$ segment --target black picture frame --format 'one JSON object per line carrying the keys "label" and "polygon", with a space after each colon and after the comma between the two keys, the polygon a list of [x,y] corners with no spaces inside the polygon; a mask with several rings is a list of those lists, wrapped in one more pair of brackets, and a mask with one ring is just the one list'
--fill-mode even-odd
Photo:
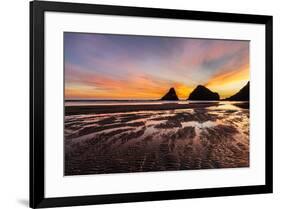
{"label": "black picture frame", "polygon": [[[273,70],[273,33],[273,16],[243,14],[221,13],[213,12],[191,11],[166,9],[150,8],[115,6],[87,4],[37,1],[34,1],[30,3],[30,207],[35,208],[84,205],[97,204],[148,201],[209,197],[269,193],[273,193],[273,92],[273,78],[272,74]],[[265,24],[266,54],[265,58],[266,62],[265,66],[266,74],[265,80],[266,82],[266,99],[265,103],[266,107],[266,117],[265,126],[266,133],[264,137],[266,141],[265,152],[266,154],[265,185],[246,186],[218,188],[165,191],[134,193],[66,197],[46,198],[44,191],[44,174],[45,170],[44,165],[44,83],[44,13],[47,11],[95,14],[127,16],[149,17],[196,20],[245,23],[260,24]]]}

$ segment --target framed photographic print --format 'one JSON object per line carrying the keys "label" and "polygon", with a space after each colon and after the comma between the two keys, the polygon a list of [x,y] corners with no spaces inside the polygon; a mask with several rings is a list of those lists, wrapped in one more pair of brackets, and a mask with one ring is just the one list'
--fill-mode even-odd
{"label": "framed photographic print", "polygon": [[272,156],[272,16],[147,8],[35,1],[30,3],[30,207],[35,208],[160,200],[267,193],[273,192]]}

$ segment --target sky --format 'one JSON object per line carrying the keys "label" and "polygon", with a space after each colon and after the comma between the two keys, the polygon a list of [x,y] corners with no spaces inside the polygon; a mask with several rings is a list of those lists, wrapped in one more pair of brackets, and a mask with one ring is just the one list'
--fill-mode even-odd
{"label": "sky", "polygon": [[174,87],[179,98],[185,100],[197,85],[204,85],[212,91],[218,93],[222,99],[228,97],[239,91],[249,80],[249,41],[206,39],[149,36],[123,35],[80,33],[64,32],[64,60],[65,82],[65,99],[111,99],[115,100],[140,99],[148,100],[153,99],[159,99],[172,87]]}

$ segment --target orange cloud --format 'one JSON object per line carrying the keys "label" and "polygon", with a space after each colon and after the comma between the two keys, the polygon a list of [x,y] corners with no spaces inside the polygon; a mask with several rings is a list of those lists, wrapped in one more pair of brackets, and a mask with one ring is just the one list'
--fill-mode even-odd
{"label": "orange cloud", "polygon": [[[76,73],[73,70],[72,74],[73,78],[68,83],[65,88],[65,94],[66,98],[89,99],[157,99],[162,97],[167,92],[170,87],[174,87],[180,99],[186,99],[195,87],[196,86],[187,85],[183,83],[171,81],[155,79],[143,74],[131,74],[129,80],[119,80],[115,78],[112,78],[91,73]],[[213,91],[218,92],[221,98],[229,97],[237,92],[246,84],[249,79],[249,66],[247,65],[237,70],[228,71],[224,73],[218,74],[213,77],[206,83],[204,85]]]}
{"label": "orange cloud", "polygon": [[[186,83],[173,80],[168,80],[156,78],[143,73],[135,66],[128,63],[124,63],[131,70],[126,72],[127,74],[124,80],[124,76],[117,77],[119,76],[112,77],[112,75],[100,74],[92,70],[82,69],[78,66],[66,64],[66,78],[65,95],[67,99],[71,99],[75,98],[80,99],[159,99],[172,87],[174,87],[180,99],[186,99],[195,87],[198,84],[186,84]],[[213,91],[218,92],[221,98],[225,98],[234,94],[242,88],[249,79],[249,66],[247,58],[246,60],[247,63],[242,66],[236,66],[231,63],[225,66],[224,67],[223,73],[219,73],[211,77],[204,85]],[[215,56],[222,53],[219,49]]]}
{"label": "orange cloud", "polygon": [[219,93],[221,98],[226,98],[234,94],[240,90],[249,80],[249,75],[250,77],[249,70],[249,64],[238,69],[226,72],[227,73],[218,74],[211,78],[205,85],[207,87],[211,89],[211,90]]}
{"label": "orange cloud", "polygon": [[170,81],[165,80],[161,80],[150,77],[144,74],[134,73],[131,72],[129,76],[130,79],[123,80],[119,78],[112,78],[109,76],[100,75],[96,73],[84,71],[83,70],[83,74],[79,68],[79,72],[74,66],[68,66],[68,74],[72,75],[66,78],[67,80],[65,88],[65,97],[68,99],[74,98],[81,99],[122,99],[154,99],[161,98],[168,90],[174,83]]}

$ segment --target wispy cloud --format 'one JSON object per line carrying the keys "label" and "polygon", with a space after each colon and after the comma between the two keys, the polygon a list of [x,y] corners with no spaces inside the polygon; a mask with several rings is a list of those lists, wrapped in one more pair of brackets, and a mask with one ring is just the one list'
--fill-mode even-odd
{"label": "wispy cloud", "polygon": [[111,99],[158,99],[171,87],[175,87],[177,93],[180,98],[185,99],[195,86],[199,84],[203,84],[216,91],[223,97],[229,96],[239,89],[249,78],[249,42],[245,41],[212,40],[206,39],[171,38],[161,37],[133,36],[70,33],[65,33],[65,80],[66,87],[65,92],[67,98],[88,98]]}
{"label": "wispy cloud", "polygon": [[173,85],[178,91],[180,97],[186,98],[187,94],[185,90],[189,88],[185,84],[173,81],[167,80],[163,80],[157,79],[143,73],[136,71],[129,75],[130,79],[118,78],[111,78],[107,76],[101,75],[93,71],[91,72],[87,70],[82,70],[81,67],[70,64],[66,64],[66,81],[65,92],[66,98],[84,98],[107,99],[152,99],[159,98]]}

